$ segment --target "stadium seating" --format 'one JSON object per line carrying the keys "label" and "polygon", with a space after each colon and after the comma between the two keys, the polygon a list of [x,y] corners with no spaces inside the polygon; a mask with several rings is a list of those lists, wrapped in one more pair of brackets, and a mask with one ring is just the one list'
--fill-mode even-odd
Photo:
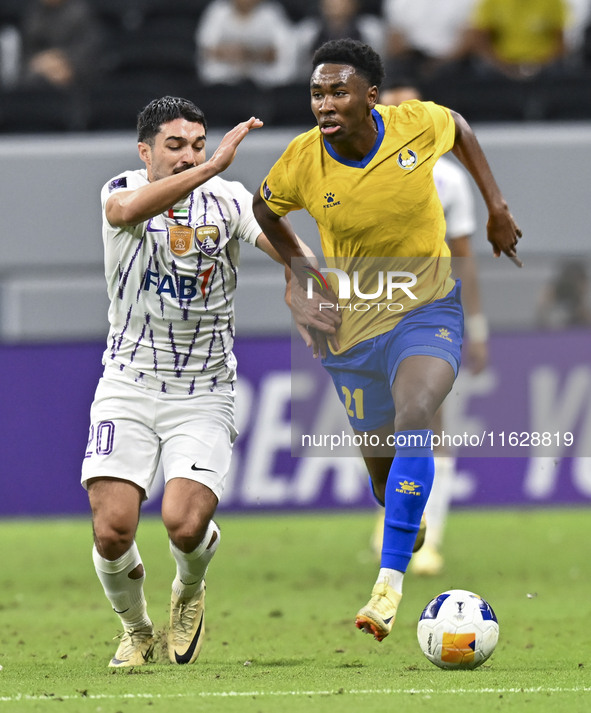
{"label": "stadium seating", "polygon": [[[60,90],[40,89],[0,90],[0,132],[90,130],[128,130],[135,120],[138,110],[150,99],[163,94],[178,94],[195,100],[204,110],[212,126],[228,126],[253,114],[260,115],[268,126],[310,125],[311,121],[308,90],[305,83],[265,91],[248,84],[233,86],[201,86],[196,71],[195,31],[200,18],[210,0],[89,0],[104,28],[105,44],[98,79],[91,87],[67,93]],[[564,78],[518,83],[500,79],[481,81],[467,75],[430,82],[422,87],[424,95],[463,114],[470,122],[528,121],[535,120],[591,120],[591,28],[589,28],[580,55]],[[280,0],[294,23],[317,12],[317,0]],[[1,0],[0,5],[0,25],[18,25],[23,6],[22,0]],[[381,0],[366,0],[362,11],[380,15]]]}

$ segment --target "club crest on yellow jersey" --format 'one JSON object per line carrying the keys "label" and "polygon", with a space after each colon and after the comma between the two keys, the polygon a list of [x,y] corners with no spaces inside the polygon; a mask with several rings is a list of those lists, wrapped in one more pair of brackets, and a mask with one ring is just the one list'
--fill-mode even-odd
{"label": "club crest on yellow jersey", "polygon": [[418,159],[417,153],[407,147],[398,152],[397,163],[402,169],[407,170],[411,170],[417,165]]}

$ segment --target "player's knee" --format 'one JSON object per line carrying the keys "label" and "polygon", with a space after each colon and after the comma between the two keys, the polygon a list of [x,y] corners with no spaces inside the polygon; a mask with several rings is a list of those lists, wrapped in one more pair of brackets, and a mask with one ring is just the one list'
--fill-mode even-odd
{"label": "player's knee", "polygon": [[177,548],[184,552],[190,552],[196,549],[198,545],[202,542],[206,534],[209,523],[209,519],[203,520],[197,517],[190,517],[181,519],[168,519],[165,524],[170,538]]}
{"label": "player's knee", "polygon": [[401,408],[397,408],[395,420],[395,432],[410,430],[425,429],[429,427],[433,415],[431,406],[428,400],[418,398],[411,403],[406,404]]}
{"label": "player's knee", "polygon": [[133,543],[135,535],[135,528],[127,523],[122,522],[99,520],[95,520],[93,524],[95,543],[99,554],[106,559],[111,560],[117,559],[127,552]]}

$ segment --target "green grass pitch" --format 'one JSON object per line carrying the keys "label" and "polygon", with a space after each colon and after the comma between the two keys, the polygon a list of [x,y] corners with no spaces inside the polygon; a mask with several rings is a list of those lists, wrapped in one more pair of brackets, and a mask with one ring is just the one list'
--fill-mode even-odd
{"label": "green grass pitch", "polygon": [[[184,667],[170,665],[165,655],[165,634],[161,632],[156,663],[131,670],[113,670],[106,667],[115,650],[118,619],[110,608],[92,568],[90,523],[82,520],[3,521],[0,527],[0,712],[21,713],[36,711],[109,713],[199,711],[208,712],[289,713],[299,711],[371,712],[394,711],[545,711],[577,713],[591,710],[591,542],[588,510],[563,510],[458,512],[451,515],[446,540],[446,573],[434,579],[406,578],[402,604],[393,633],[381,644],[353,628],[354,614],[367,600],[378,569],[367,551],[373,520],[372,513],[241,516],[219,515],[223,541],[208,575],[206,644],[196,665]],[[501,633],[498,648],[488,663],[473,672],[441,671],[424,659],[416,640],[416,624],[423,607],[433,597],[449,588],[469,588],[489,600],[498,615]],[[147,571],[146,591],[151,615],[158,630],[164,633],[174,567],[161,522],[146,518],[140,524],[138,541]]]}

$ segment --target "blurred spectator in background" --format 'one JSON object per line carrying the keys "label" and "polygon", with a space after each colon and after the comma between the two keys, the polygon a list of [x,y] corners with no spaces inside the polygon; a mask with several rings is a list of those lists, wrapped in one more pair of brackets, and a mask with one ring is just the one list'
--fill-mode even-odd
{"label": "blurred spectator in background", "polygon": [[469,26],[472,11],[477,0],[384,0],[383,11],[389,27],[388,52],[390,59],[388,63],[388,75],[393,76],[404,76],[416,81],[427,78],[444,69],[453,70],[459,69],[459,61],[467,55],[468,49],[466,31]]}
{"label": "blurred spectator in background", "polygon": [[570,261],[561,265],[555,277],[542,294],[538,309],[538,322],[541,327],[552,329],[558,329],[576,326],[591,326],[591,311],[589,303],[589,278],[586,266],[578,261]]}
{"label": "blurred spectator in background", "polygon": [[480,0],[476,7],[472,20],[471,41],[474,53],[481,61],[480,74],[501,74],[512,79],[528,79],[549,68],[558,68],[560,59],[565,55],[565,33],[568,16],[568,7],[565,0]]}
{"label": "blurred spectator in background", "polygon": [[0,28],[0,84],[4,87],[9,88],[18,83],[20,71],[21,41],[20,33],[14,25],[6,25]]}
{"label": "blurred spectator in background", "polygon": [[383,54],[385,47],[385,32],[384,23],[374,15],[360,14],[360,3],[356,0],[320,0],[319,4],[320,16],[306,19],[301,22],[298,28],[301,60],[298,64],[302,70],[302,78],[309,79],[309,66],[312,56],[317,48],[327,41],[348,38],[360,41],[371,46],[379,54]]}
{"label": "blurred spectator in background", "polygon": [[583,47],[585,39],[585,30],[591,20],[591,0],[567,0],[569,11],[569,20],[565,32],[565,43],[569,61],[576,70],[578,65],[583,64]]}
{"label": "blurred spectator in background", "polygon": [[51,85],[62,88],[67,88],[86,83],[96,72],[100,65],[99,56],[101,41],[101,28],[86,0],[34,0],[25,13],[22,32],[24,53],[23,60],[23,80],[25,84]]}
{"label": "blurred spectator in background", "polygon": [[206,10],[198,27],[196,37],[198,53],[198,69],[202,80],[206,83],[236,84],[244,80],[250,80],[261,86],[275,86],[285,84],[291,80],[295,72],[296,38],[291,24],[281,4],[267,0],[214,0]]}

